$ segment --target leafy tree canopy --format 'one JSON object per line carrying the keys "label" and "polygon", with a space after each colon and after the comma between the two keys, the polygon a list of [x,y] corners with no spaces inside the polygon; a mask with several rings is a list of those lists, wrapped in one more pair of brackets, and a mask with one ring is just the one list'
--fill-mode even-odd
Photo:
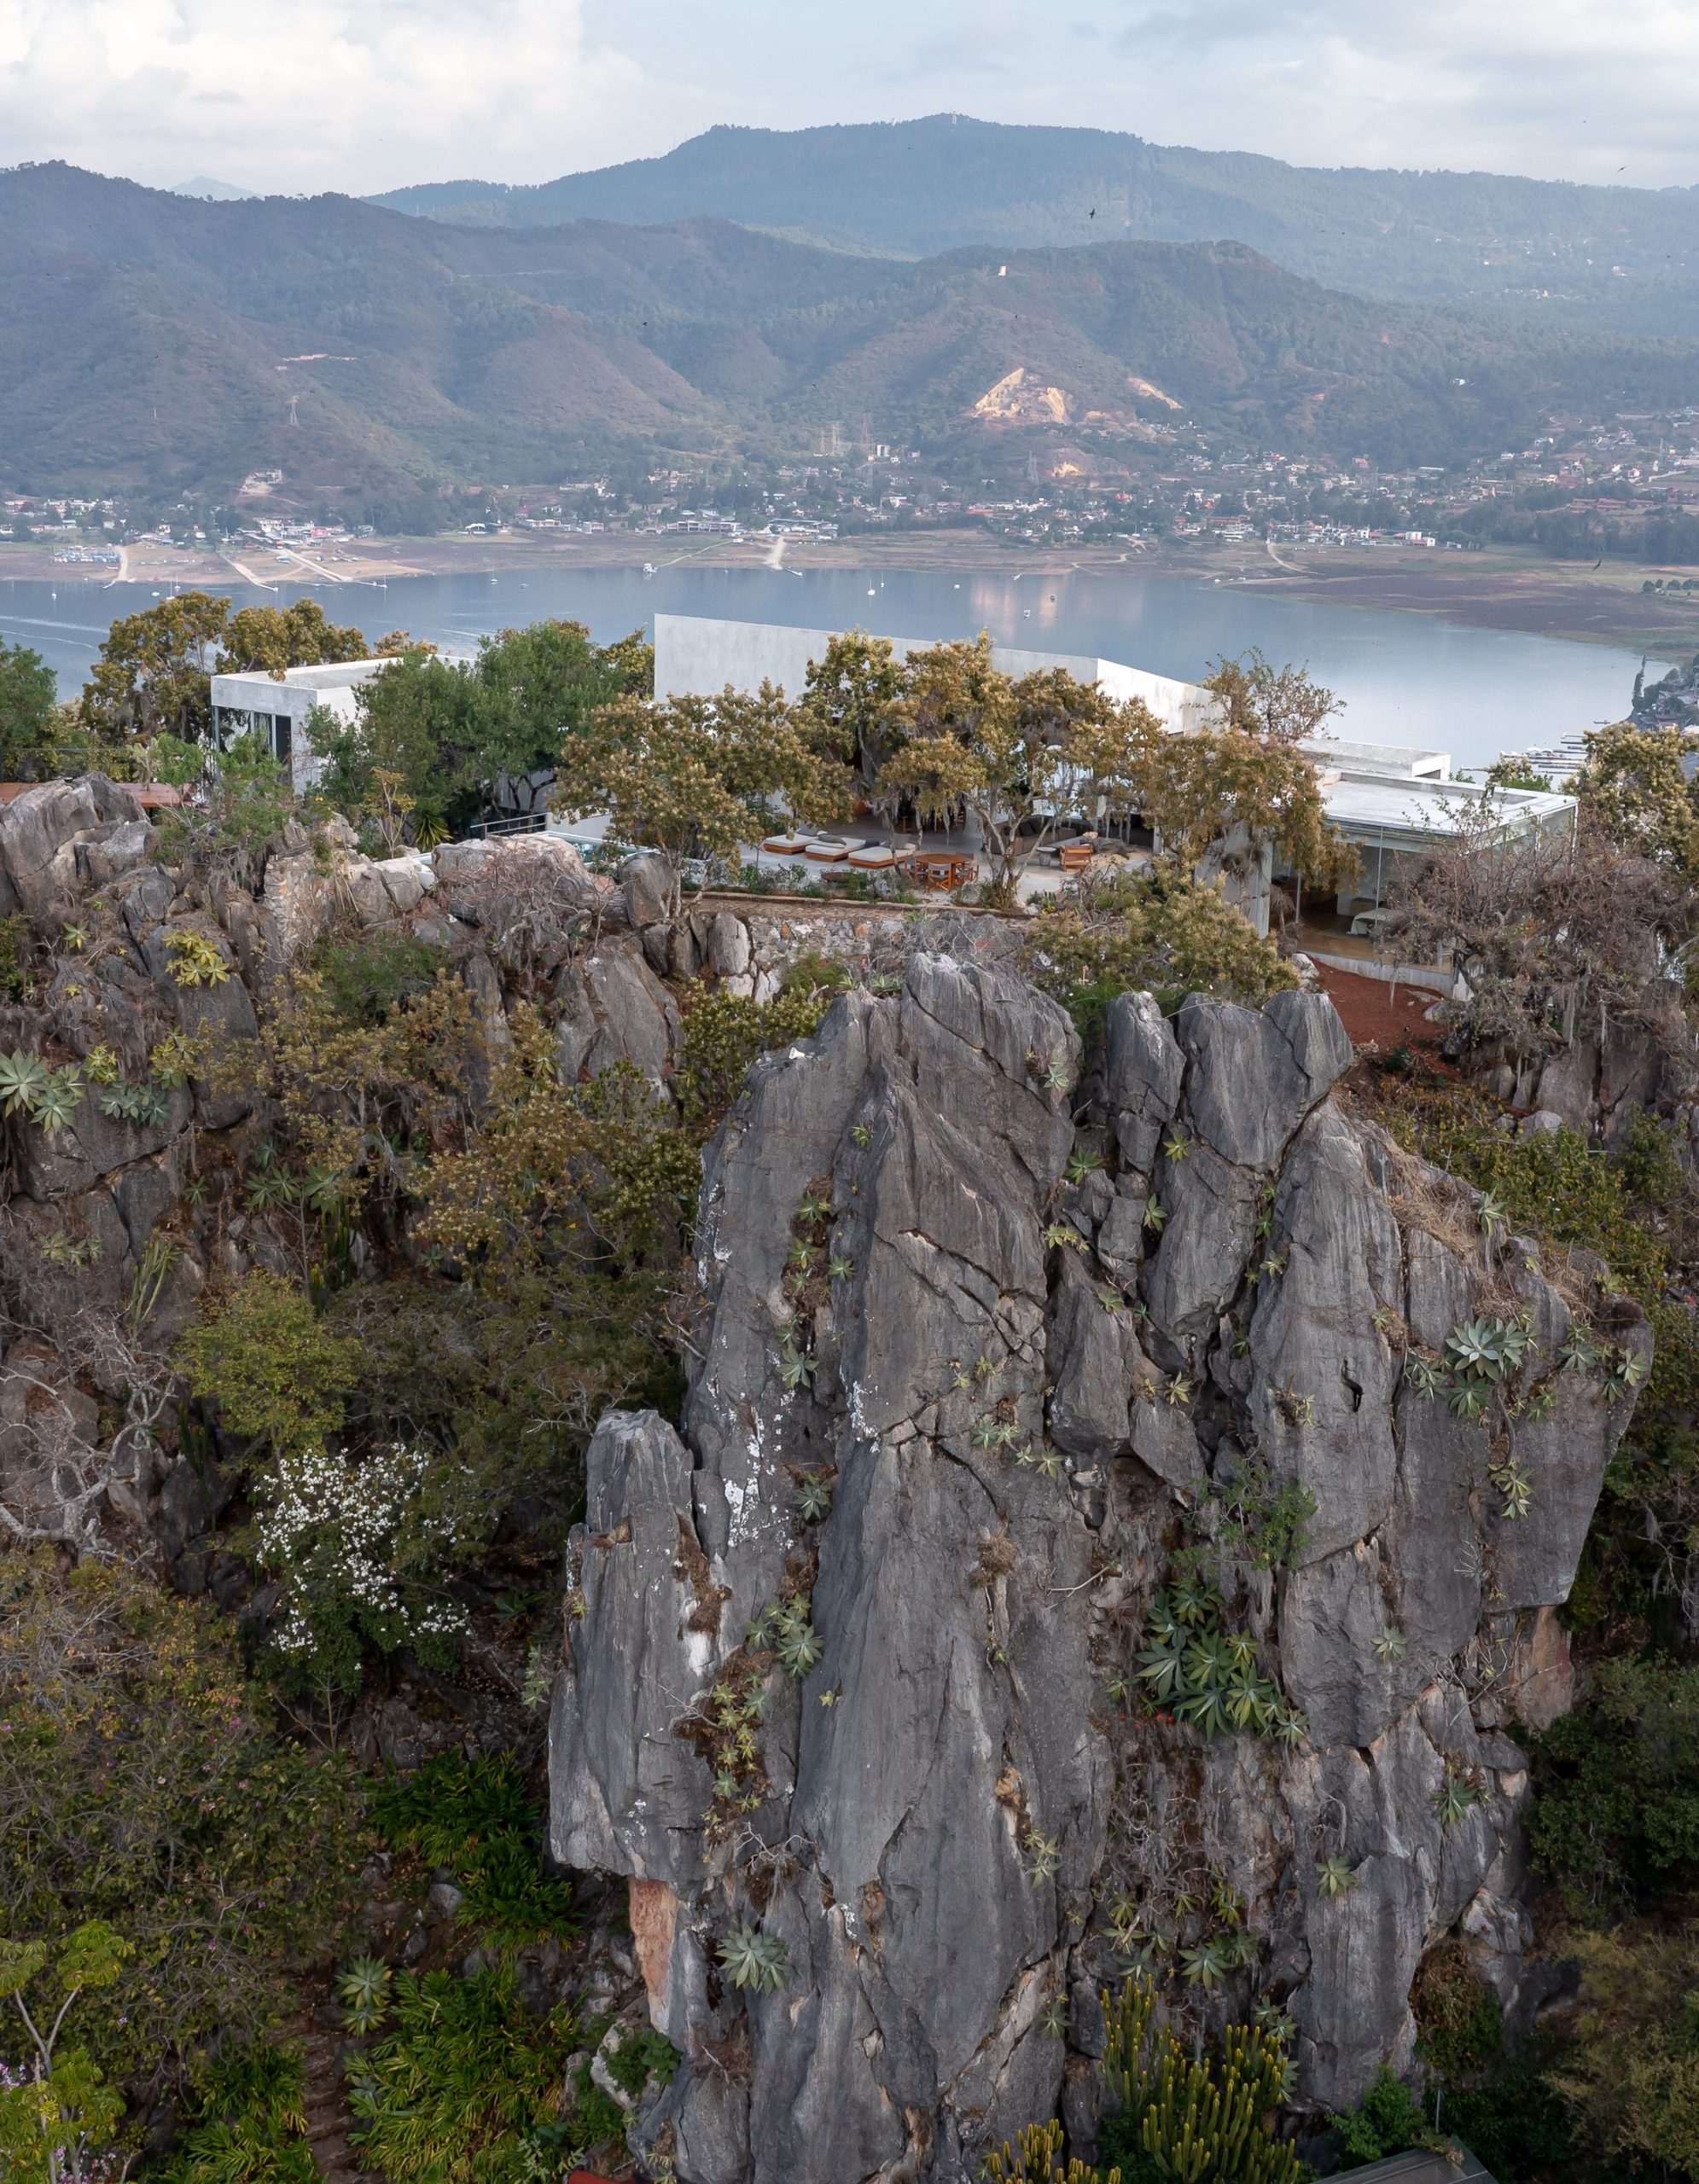
{"label": "leafy tree canopy", "polygon": [[55,676],[38,653],[20,644],[9,646],[0,641],[0,776],[12,781],[37,778],[50,755],[56,697]]}
{"label": "leafy tree canopy", "polygon": [[287,607],[249,606],[231,613],[220,642],[219,668],[225,672],[265,672],[281,677],[288,668],[366,659],[371,652],[362,632],[354,627],[330,624],[320,604],[305,596]]}

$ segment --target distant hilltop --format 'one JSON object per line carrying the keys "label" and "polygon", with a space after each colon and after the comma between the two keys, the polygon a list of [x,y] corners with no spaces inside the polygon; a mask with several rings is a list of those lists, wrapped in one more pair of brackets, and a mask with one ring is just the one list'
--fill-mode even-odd
{"label": "distant hilltop", "polygon": [[393,191],[373,200],[410,214],[475,226],[533,227],[588,218],[649,224],[710,215],[841,250],[916,258],[975,244],[1039,249],[1110,240],[1244,243],[1291,270],[1337,288],[1410,301],[1485,302],[1625,332],[1699,334],[1699,191],[1570,184],[1482,173],[1298,167],[1260,155],[1155,145],[1132,135],[1094,129],[993,124],[941,113],[913,120],[781,131],[716,126],[665,154],[526,187],[464,179]]}

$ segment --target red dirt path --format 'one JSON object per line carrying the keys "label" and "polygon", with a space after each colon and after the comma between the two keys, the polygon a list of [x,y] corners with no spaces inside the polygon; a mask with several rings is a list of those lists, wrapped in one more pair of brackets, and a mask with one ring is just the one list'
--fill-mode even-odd
{"label": "red dirt path", "polygon": [[1318,963],[1317,969],[1354,1046],[1360,1048],[1371,1043],[1384,1054],[1399,1045],[1437,1048],[1440,1037],[1440,1027],[1425,1021],[1425,1012],[1439,997],[1430,988],[1400,985],[1395,990],[1387,982]]}

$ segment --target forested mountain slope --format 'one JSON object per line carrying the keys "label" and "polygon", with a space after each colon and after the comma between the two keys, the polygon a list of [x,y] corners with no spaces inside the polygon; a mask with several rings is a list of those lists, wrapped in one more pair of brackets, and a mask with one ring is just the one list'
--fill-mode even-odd
{"label": "forested mountain slope", "polygon": [[375,200],[421,216],[486,225],[532,226],[585,217],[649,223],[712,214],[856,251],[921,257],[970,242],[1032,248],[1114,238],[1186,241],[1232,238],[1324,283],[1392,298],[1505,302],[1620,330],[1699,332],[1699,195],[1693,190],[1602,188],[1482,173],[1298,167],[1259,155],[1152,144],[1130,134],[1090,129],[992,124],[947,113],[900,122],[778,131],[716,126],[665,154],[524,187],[465,180],[396,190]]}
{"label": "forested mountain slope", "polygon": [[201,202],[53,165],[0,175],[0,443],[7,482],[27,490],[153,482],[229,491],[251,467],[278,464],[296,485],[378,493],[427,476],[496,482],[544,480],[619,448],[708,450],[806,445],[822,421],[865,410],[894,434],[945,436],[1027,419],[1132,434],[1183,419],[1268,443],[1398,461],[1446,461],[1512,440],[1550,408],[1671,407],[1699,392],[1699,349],[1350,299],[1298,278],[1240,244],[1106,243],[1088,250],[957,250],[919,263],[848,256],[709,219],[636,228],[594,220],[538,229],[470,229],[408,218],[347,198]]}

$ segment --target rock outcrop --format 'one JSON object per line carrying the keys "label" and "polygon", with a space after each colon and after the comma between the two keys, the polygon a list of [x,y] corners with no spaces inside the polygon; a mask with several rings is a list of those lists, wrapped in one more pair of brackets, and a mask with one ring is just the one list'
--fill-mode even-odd
{"label": "rock outcrop", "polygon": [[[1536,1724],[1561,1705],[1565,1666],[1554,1622],[1631,1399],[1557,1361],[1584,1276],[1513,1240],[1492,1252],[1466,1193],[1404,1158],[1333,1092],[1351,1053],[1324,996],[1283,993],[1260,1013],[1195,999],[1170,1024],[1145,996],[1114,1003],[1091,1104],[1075,1112],[1079,1043],[1061,1010],[1007,972],[919,956],[894,998],[847,993],[816,1036],[761,1061],[707,1156],[698,1230],[699,1330],[682,1435],[655,1414],[609,1416],[590,1450],[589,1515],[572,1543],[573,1617],[551,1717],[552,1848],[570,1866],[626,1876],[652,2014],[686,2059],[646,2129],[685,2184],[968,2179],[990,2144],[1060,2107],[1082,2152],[1094,2137],[1092,1990],[1144,1939],[1175,2002],[1231,2014],[1276,1996],[1296,2020],[1299,2098],[1318,2108],[1354,2100],[1379,2064],[1411,2059],[1410,1985],[1425,1950],[1458,1930],[1486,1948],[1507,2005],[1521,1980],[1517,1809],[1527,1769],[1506,1728],[1521,1688]],[[1196,1726],[1134,1698],[1150,1603],[1177,1570],[1213,1572],[1222,1626],[1254,1649],[1265,1728]],[[1468,1320],[1521,1331],[1516,1416],[1430,1392],[1452,1333]],[[1213,1897],[1239,1940],[1204,1987],[1184,1983],[1177,1951],[1206,1941],[1196,1905]],[[1650,1352],[1639,1315],[1617,1305],[1609,1332],[1620,1358]],[[755,1932],[768,1972],[737,1985],[736,1937]],[[1528,1488],[1516,1514],[1507,1462]]]}

